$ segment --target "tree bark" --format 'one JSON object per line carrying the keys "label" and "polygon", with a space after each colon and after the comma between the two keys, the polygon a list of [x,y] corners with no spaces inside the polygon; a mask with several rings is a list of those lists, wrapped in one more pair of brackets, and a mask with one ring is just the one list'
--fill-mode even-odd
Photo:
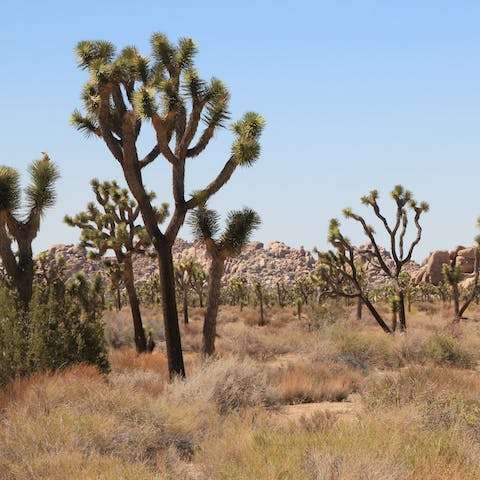
{"label": "tree bark", "polygon": [[371,302],[365,297],[361,297],[366,306],[369,310],[377,322],[385,332],[389,334],[393,332],[391,330],[388,326],[383,320],[382,318]]}
{"label": "tree bark", "polygon": [[126,255],[123,261],[124,263],[125,284],[129,300],[132,315],[134,330],[134,340],[137,352],[143,354],[146,350],[146,339],[141,316],[139,302],[134,283],[133,269],[132,260],[130,255]]}
{"label": "tree bark", "polygon": [[361,320],[362,318],[362,310],[363,302],[360,296],[357,299],[357,305],[356,316],[357,320]]}
{"label": "tree bark", "polygon": [[398,293],[399,305],[399,309],[398,316],[399,316],[400,330],[403,332],[405,332],[407,328],[406,323],[405,300],[404,297],[404,293],[402,289],[399,289]]}
{"label": "tree bark", "polygon": [[186,326],[189,322],[188,307],[188,290],[187,286],[184,286],[183,289],[183,313],[184,323]]}
{"label": "tree bark", "polygon": [[174,268],[173,264],[172,247],[165,239],[159,241],[157,237],[155,247],[158,253],[163,315],[166,346],[170,380],[177,376],[184,378],[185,374],[180,332],[178,320],[178,314],[175,293]]}
{"label": "tree bark", "polygon": [[177,376],[185,378],[185,371],[182,349],[175,292],[175,283],[172,250],[174,238],[170,241],[163,235],[158,227],[157,219],[149,197],[144,189],[141,172],[133,161],[123,165],[126,181],[139,206],[144,222],[158,256],[161,295],[162,301],[162,309],[164,321],[165,338],[170,380]]}
{"label": "tree bark", "polygon": [[31,244],[32,240],[26,238],[23,242],[21,239],[17,239],[18,249],[18,262],[17,273],[14,279],[15,284],[18,291],[20,301],[27,309],[31,300],[33,292],[34,264]]}
{"label": "tree bark", "polygon": [[224,261],[220,255],[212,256],[212,260],[209,271],[209,283],[207,297],[206,309],[204,317],[203,333],[202,352],[202,356],[207,357],[213,355],[215,351],[216,323],[220,298],[221,280],[224,269]]}

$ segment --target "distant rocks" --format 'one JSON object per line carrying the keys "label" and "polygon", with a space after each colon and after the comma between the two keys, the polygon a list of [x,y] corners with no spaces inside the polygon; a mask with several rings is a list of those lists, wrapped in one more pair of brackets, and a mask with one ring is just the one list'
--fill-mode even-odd
{"label": "distant rocks", "polygon": [[[267,288],[273,288],[279,280],[290,286],[300,277],[310,274],[314,269],[316,261],[311,253],[303,248],[297,249],[291,248],[281,242],[273,241],[268,244],[266,250],[262,242],[253,242],[246,247],[241,255],[227,260],[225,266],[225,273],[223,280],[226,285],[232,277],[245,277],[249,282],[259,277]],[[72,245],[56,245],[47,250],[54,255],[62,255],[66,261],[68,277],[76,271],[83,270],[89,275],[104,270],[102,262],[87,259],[85,252],[81,249]],[[179,262],[185,258],[193,258],[207,270],[210,262],[208,255],[203,245],[199,242],[188,242],[178,238],[174,245],[173,252],[174,262]],[[152,251],[152,255],[135,256],[133,264],[135,277],[138,284],[143,284],[153,275],[158,272],[158,262]]]}
{"label": "distant rocks", "polygon": [[[267,288],[274,288],[279,281],[291,286],[298,278],[309,275],[315,270],[316,261],[311,252],[302,247],[298,249],[292,248],[279,241],[272,241],[265,246],[260,242],[254,242],[248,245],[238,257],[228,259],[225,264],[224,285],[236,277],[245,277],[250,283],[255,279],[261,279]],[[454,262],[461,267],[465,281],[473,276],[475,257],[475,247],[458,246],[451,250],[439,250],[432,253],[421,267],[416,262],[410,261],[404,266],[403,271],[408,272],[417,284],[423,281],[437,285],[442,281],[442,266],[446,264],[450,265]],[[54,245],[48,251],[54,255],[63,255],[67,266],[67,277],[76,271],[83,270],[90,275],[104,270],[103,263],[95,260],[89,260],[83,250],[73,245]],[[173,247],[173,256],[176,263],[186,258],[194,258],[207,271],[210,261],[204,246],[199,242],[188,242],[178,238]],[[372,285],[382,285],[389,280],[372,254],[373,248],[370,244],[358,248],[365,253],[359,254],[359,258],[364,264],[364,268]],[[151,255],[134,256],[134,271],[137,284],[143,284],[158,272],[158,262],[152,250]],[[395,267],[390,252],[379,246],[384,262],[391,268]]]}
{"label": "distant rocks", "polygon": [[458,246],[451,250],[440,250],[432,252],[427,260],[418,272],[415,278],[415,282],[419,283],[423,281],[436,285],[443,281],[442,269],[444,265],[457,265],[461,267],[461,270],[464,275],[464,281],[468,281],[474,274],[475,255],[476,247],[468,247]]}

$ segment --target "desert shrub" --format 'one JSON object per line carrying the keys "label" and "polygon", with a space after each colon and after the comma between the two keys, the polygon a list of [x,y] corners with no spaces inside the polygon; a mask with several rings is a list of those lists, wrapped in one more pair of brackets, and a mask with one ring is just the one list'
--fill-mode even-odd
{"label": "desert shrub", "polygon": [[228,330],[228,338],[221,342],[223,346],[234,354],[241,357],[246,356],[262,361],[270,359],[276,356],[294,351],[298,351],[298,347],[290,336],[275,335],[272,331],[266,330],[268,327],[241,327]]}
{"label": "desert shrub", "polygon": [[356,362],[360,365],[374,366],[382,368],[390,367],[399,367],[400,361],[398,355],[393,347],[392,338],[380,332],[361,332],[343,327],[343,326],[336,325],[331,327],[328,332],[332,340],[337,351],[337,355],[346,359],[348,363],[353,364]]}
{"label": "desert shrub", "polygon": [[304,468],[311,479],[331,479],[354,480],[360,479],[371,480],[403,480],[406,476],[406,469],[404,465],[400,464],[393,459],[385,459],[378,455],[373,454],[358,456],[353,456],[346,453],[335,453],[313,449],[305,454]]}
{"label": "desert shrub", "polygon": [[177,380],[168,387],[168,395],[175,402],[185,403],[189,404],[196,401],[207,403],[213,403],[221,414],[241,410],[247,407],[262,406],[273,407],[277,400],[277,396],[267,383],[267,378],[263,366],[248,358],[240,359],[234,356],[220,359],[206,363],[201,369],[186,380]]}
{"label": "desert shrub", "polygon": [[430,337],[426,343],[426,356],[437,364],[442,365],[449,365],[464,368],[471,368],[474,364],[473,356],[462,347],[456,338],[442,334],[438,334]]}
{"label": "desert shrub", "polygon": [[440,395],[432,401],[427,403],[424,407],[422,414],[425,425],[430,428],[441,429],[450,429],[453,427],[466,428],[480,440],[480,404],[478,401],[466,400],[463,394],[459,393],[454,394]]}
{"label": "desert shrub", "polygon": [[278,390],[284,403],[306,403],[326,401],[341,401],[347,398],[349,394],[357,391],[362,380],[362,375],[357,371],[350,369],[344,364],[340,364],[332,362],[327,362],[300,366],[293,366],[279,371],[272,376],[272,382]]}
{"label": "desert shrub", "polygon": [[366,403],[370,408],[392,407],[393,406],[400,407],[410,404],[419,405],[434,401],[445,396],[461,394],[465,397],[466,401],[475,401],[480,394],[480,378],[475,374],[462,370],[457,370],[434,367],[411,366],[403,369],[401,371],[378,375],[373,377],[367,382],[363,391],[363,396]]}
{"label": "desert shrub", "polygon": [[[162,398],[149,396],[124,382],[114,385],[105,381],[104,377],[92,366],[81,365],[52,374],[37,374],[29,378],[15,381],[8,387],[9,395],[3,399],[2,412],[0,419],[0,478],[5,479],[109,478],[136,479],[165,478],[156,475],[158,458],[173,448],[184,458],[191,458],[196,444],[208,418],[196,418],[195,413],[186,406],[180,411],[164,402]],[[96,474],[90,473],[97,464],[105,466],[109,476],[100,471]],[[71,456],[77,470],[71,471],[69,465],[60,460]],[[116,477],[110,464],[113,459],[117,466]],[[78,462],[76,455],[81,455],[83,462]]]}
{"label": "desert shrub", "polygon": [[[102,284],[99,278],[89,281],[83,274],[78,274],[67,283],[62,279],[63,266],[62,260],[43,257],[36,278],[33,295],[28,310],[18,307],[14,296],[6,285],[0,286],[0,384],[4,384],[16,377],[39,371],[54,370],[78,363],[84,362],[96,365],[101,371],[108,371],[109,366],[103,332],[101,316],[103,310],[102,297]],[[47,260],[54,264],[46,269]]]}

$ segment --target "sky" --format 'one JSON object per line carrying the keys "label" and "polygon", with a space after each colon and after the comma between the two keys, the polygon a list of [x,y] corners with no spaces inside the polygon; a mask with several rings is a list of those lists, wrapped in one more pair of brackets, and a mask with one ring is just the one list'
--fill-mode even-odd
{"label": "sky", "polygon": [[[88,75],[77,67],[74,51],[77,41],[101,39],[113,42],[119,48],[135,44],[143,55],[150,55],[149,39],[153,32],[164,32],[172,41],[191,36],[200,46],[195,65],[203,78],[219,77],[230,89],[232,122],[248,111],[256,111],[266,119],[267,125],[261,140],[262,154],[253,168],[238,169],[228,184],[209,203],[223,214],[246,205],[258,211],[263,223],[252,239],[266,243],[276,239],[294,247],[326,249],[329,218],[337,217],[354,244],[366,242],[360,230],[340,214],[347,206],[370,219],[368,210],[360,202],[360,197],[377,188],[386,215],[393,213],[389,193],[397,183],[412,191],[416,199],[428,201],[431,210],[422,219],[423,237],[413,257],[420,262],[433,250],[472,244],[478,232],[480,161],[480,1],[380,1],[216,1],[73,1],[1,1],[0,65],[0,163],[18,168],[26,185],[28,164],[46,150],[61,172],[56,206],[47,212],[34,245],[36,253],[57,243],[78,243],[80,230],[64,225],[62,218],[83,210],[92,197],[90,178],[123,180],[121,169],[100,139],[87,139],[68,124],[73,109],[81,107],[79,95]],[[214,178],[229,156],[233,136],[227,128],[217,134],[206,151],[187,166],[187,192],[201,188]],[[160,158],[143,172],[146,185],[157,193],[158,202],[171,202],[171,175],[165,160]],[[146,152],[152,144],[151,126],[147,124],[139,149]],[[190,240],[189,228],[184,225],[179,236]],[[386,243],[378,225],[379,243]]]}

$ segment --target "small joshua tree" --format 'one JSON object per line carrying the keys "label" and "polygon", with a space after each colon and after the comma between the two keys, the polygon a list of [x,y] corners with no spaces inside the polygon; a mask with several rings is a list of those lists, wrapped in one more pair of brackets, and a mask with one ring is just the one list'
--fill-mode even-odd
{"label": "small joshua tree", "polygon": [[[29,171],[31,182],[25,190],[27,215],[21,218],[19,213],[21,209],[21,196],[20,179],[18,171],[10,167],[0,165],[0,256],[7,275],[11,280],[18,293],[18,298],[26,309],[32,297],[34,273],[34,264],[32,250],[32,243],[39,231],[41,221],[46,209],[54,205],[56,196],[54,186],[59,177],[57,168],[46,153],[43,153],[42,159],[34,161],[29,167]],[[16,243],[18,250],[18,255],[12,249],[12,242]]]}
{"label": "small joshua tree", "polygon": [[231,279],[228,286],[228,296],[230,300],[231,305],[240,305],[240,311],[243,311],[243,308],[248,304],[249,294],[248,280],[244,277],[237,277]]}
{"label": "small joshua tree", "polygon": [[216,323],[220,297],[221,281],[224,271],[224,264],[227,258],[238,255],[247,244],[251,234],[260,224],[260,219],[257,213],[251,209],[245,208],[239,211],[228,212],[225,230],[217,239],[219,231],[219,218],[218,213],[203,206],[195,210],[190,217],[190,222],[195,237],[204,242],[208,253],[212,259],[209,271],[209,282],[206,309],[204,319],[202,352],[204,356],[214,355],[215,349]]}
{"label": "small joshua tree", "polygon": [[[458,322],[462,319],[465,312],[477,295],[479,290],[480,250],[478,246],[475,249],[474,272],[474,276],[470,287],[470,291],[466,296],[461,307],[460,304],[460,293],[459,284],[463,277],[461,266],[456,264],[456,258],[453,259],[451,265],[444,264],[442,267],[442,273],[446,284],[450,287],[454,304],[454,322]],[[480,236],[476,238],[477,243],[480,243]]]}
{"label": "small joshua tree", "polygon": [[208,276],[207,272],[203,268],[201,264],[192,259],[192,266],[190,278],[191,288],[197,295],[199,300],[199,305],[202,309],[204,305],[204,290],[207,284]]}
{"label": "small joshua tree", "polygon": [[175,275],[175,279],[176,285],[181,293],[182,298],[183,302],[183,313],[184,323],[186,326],[189,322],[188,309],[188,294],[191,287],[193,272],[194,268],[194,262],[192,259],[184,258],[180,263],[174,265]]}
{"label": "small joshua tree", "polygon": [[[369,238],[372,249],[358,249],[359,257],[365,257],[376,263],[392,281],[395,288],[399,303],[399,319],[401,331],[406,331],[405,293],[399,280],[402,269],[411,259],[414,249],[421,239],[422,229],[419,222],[421,215],[430,209],[426,202],[417,203],[410,191],[404,189],[401,185],[396,185],[390,194],[395,203],[395,219],[392,226],[381,212],[378,202],[379,196],[377,190],[372,190],[369,195],[361,198],[362,203],[372,208],[375,215],[380,221],[388,234],[390,242],[390,250],[393,261],[393,266],[389,265],[387,259],[383,256],[375,238],[374,228],[366,223],[365,219],[348,208],[343,211],[345,217],[353,219],[361,224],[364,234]],[[413,220],[417,234],[409,247],[405,246],[408,223],[408,214],[410,210],[413,214]]]}
{"label": "small joshua tree", "polygon": [[[103,41],[82,41],[77,46],[78,65],[90,74],[82,93],[84,113],[75,110],[71,121],[77,129],[102,139],[122,169],[129,188],[138,203],[145,225],[158,255],[165,337],[170,377],[185,375],[175,291],[172,247],[188,212],[204,203],[227,183],[238,166],[251,166],[260,154],[259,139],[265,123],[262,117],[252,112],[245,114],[242,119],[233,123],[232,128],[235,137],[229,157],[221,170],[208,185],[200,189],[189,199],[185,194],[185,176],[187,163],[205,150],[217,130],[224,127],[228,117],[229,93],[225,85],[215,78],[209,82],[203,81],[193,66],[198,45],[190,38],[183,38],[174,46],[164,34],[156,33],[151,37],[152,58],[141,56],[135,47],[127,47],[117,55],[113,44]],[[171,167],[174,211],[165,230],[161,231],[143,179],[145,168],[161,156]],[[145,157],[140,156],[137,146],[140,131],[148,122],[153,128],[156,139]]]}
{"label": "small joshua tree", "polygon": [[259,315],[260,313],[258,325],[260,326],[264,326],[266,325],[264,313],[264,301],[265,293],[263,285],[260,279],[256,279],[252,281],[253,289],[259,305]]}
{"label": "small joshua tree", "polygon": [[326,294],[332,296],[350,298],[360,298],[382,329],[387,333],[391,333],[391,329],[387,325],[378,311],[370,300],[365,286],[364,277],[362,270],[362,265],[357,262],[356,248],[351,244],[348,238],[344,237],[340,231],[340,225],[337,219],[332,219],[330,223],[328,240],[335,249],[327,252],[320,252],[315,250],[319,257],[318,276],[325,282],[326,288]]}
{"label": "small joshua tree", "polygon": [[[90,249],[89,258],[102,258],[108,250],[113,250],[118,264],[122,269],[122,276],[128,295],[134,326],[134,339],[137,352],[141,353],[146,351],[146,341],[134,279],[132,258],[133,254],[144,254],[147,248],[151,243],[150,238],[144,226],[138,223],[140,210],[136,202],[129,197],[128,190],[120,188],[115,181],[101,183],[94,178],[91,183],[97,202],[101,206],[102,212],[92,201],[88,205],[86,211],[78,214],[74,217],[65,216],[65,222],[71,226],[75,226],[82,229],[80,246]],[[168,214],[168,206],[164,203],[160,209],[154,207],[155,212],[158,223],[162,223]],[[151,193],[148,198],[152,200],[155,196]]]}

